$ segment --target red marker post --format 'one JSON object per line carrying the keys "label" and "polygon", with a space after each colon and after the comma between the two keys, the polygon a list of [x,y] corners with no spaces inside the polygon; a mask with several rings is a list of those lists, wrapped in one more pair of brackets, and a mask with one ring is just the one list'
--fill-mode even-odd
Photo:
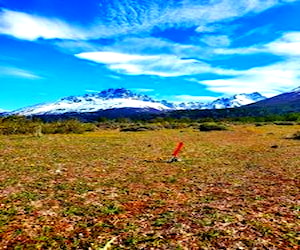
{"label": "red marker post", "polygon": [[177,159],[179,153],[183,147],[184,146],[183,142],[179,142],[172,155],[173,157],[169,160],[170,164],[171,162],[175,162],[178,161],[178,157]]}

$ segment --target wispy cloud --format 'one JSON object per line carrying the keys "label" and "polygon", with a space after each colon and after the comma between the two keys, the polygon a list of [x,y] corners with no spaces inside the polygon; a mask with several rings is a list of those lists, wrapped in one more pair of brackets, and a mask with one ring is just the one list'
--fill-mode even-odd
{"label": "wispy cloud", "polygon": [[230,45],[231,41],[228,36],[224,35],[205,35],[207,36],[203,36],[200,40],[211,47],[226,47]]}
{"label": "wispy cloud", "polygon": [[88,52],[94,51],[98,51],[104,46],[100,44],[95,44],[95,43],[90,41],[74,40],[55,40],[57,41],[53,41],[53,45],[57,47],[56,48],[64,52],[70,54],[68,53],[75,54],[85,52],[90,51]]}
{"label": "wispy cloud", "polygon": [[292,57],[298,57],[300,54],[300,32],[289,32],[285,34],[279,39],[264,46],[263,50],[264,49],[269,52],[274,54],[287,56]]}
{"label": "wispy cloud", "polygon": [[133,88],[130,90],[137,92],[147,93],[155,91],[153,90],[155,89],[141,88]]}
{"label": "wispy cloud", "polygon": [[181,0],[177,1],[163,1],[159,0],[143,1],[143,4],[137,4],[130,0],[125,0],[123,1],[111,0],[107,6],[103,5],[105,9],[102,14],[104,18],[102,20],[103,23],[114,23],[130,32],[134,30],[148,30],[155,26],[162,27],[171,27],[186,26],[184,27],[198,26],[197,31],[202,32],[212,31],[216,26],[211,25],[216,22],[222,22],[243,16],[249,13],[259,13],[278,4],[285,2],[293,2],[290,0],[242,0],[238,1],[234,0],[206,1]]}
{"label": "wispy cloud", "polygon": [[35,80],[38,79],[42,79],[42,77],[34,73],[27,70],[22,69],[13,67],[1,67],[0,65],[0,74],[4,76],[8,76],[13,77],[22,78]]}
{"label": "wispy cloud", "polygon": [[131,75],[153,75],[165,77],[171,77],[204,73],[210,70],[209,65],[203,62],[193,59],[184,59],[174,55],[168,55],[164,54],[156,55],[145,55],[127,54],[115,52],[107,52],[103,51],[101,52],[88,52],[84,53],[76,54],[77,57],[88,60],[107,65],[108,68],[119,73]]}
{"label": "wispy cloud", "polygon": [[213,51],[214,54],[217,55],[243,55],[247,54],[262,53],[266,52],[266,50],[261,47],[242,47],[240,48],[218,48]]}
{"label": "wispy cloud", "polygon": [[[121,74],[138,75],[152,75],[164,77],[189,76],[206,73],[220,75],[220,79],[199,81],[199,83],[206,85],[209,90],[218,93],[233,94],[241,92],[246,93],[250,93],[254,91],[259,91],[268,96],[271,96],[295,87],[299,86],[300,68],[300,62],[297,58],[300,52],[300,32],[290,32],[284,34],[276,40],[270,43],[257,46],[241,48],[212,48],[209,52],[217,54],[234,55],[262,53],[266,53],[274,55],[284,56],[281,62],[271,65],[251,68],[247,70],[237,70],[214,67],[198,59],[189,59],[189,56],[193,54],[197,48],[193,45],[180,45],[159,39],[149,38],[145,40],[145,45],[137,38],[131,38],[124,41],[124,44],[107,47],[119,51],[125,51],[125,44],[129,51],[137,51],[143,53],[150,51],[152,55],[138,54],[128,54],[121,52],[92,52],[80,53],[76,55],[77,57],[106,65],[108,68]],[[226,46],[231,41],[227,41],[228,37],[220,36],[221,44],[211,44],[211,46]],[[155,50],[151,51],[150,47],[151,42],[157,45]],[[158,54],[164,51],[170,54]],[[186,95],[181,98],[188,98]],[[224,79],[224,74],[228,77]]]}
{"label": "wispy cloud", "polygon": [[50,39],[60,38],[61,39],[85,39],[87,35],[83,30],[72,26],[60,20],[56,19],[51,19],[25,13],[4,9],[0,14],[0,33],[13,36],[20,39],[29,40],[33,41],[39,38]]}
{"label": "wispy cloud", "polygon": [[83,59],[87,59],[98,63],[109,64],[111,65],[116,64],[122,64],[131,62],[146,61],[155,61],[159,59],[159,57],[155,56],[147,56],[128,54],[113,52],[109,52],[103,51],[101,52],[92,52],[80,53],[76,55],[78,57]]}
{"label": "wispy cloud", "polygon": [[262,44],[255,46],[246,47],[232,48],[218,48],[213,50],[214,53],[217,54],[232,55],[237,54],[241,55],[242,54],[268,53],[278,55],[290,57],[299,56],[300,54],[300,32],[286,32],[280,37],[274,41],[266,44]]}
{"label": "wispy cloud", "polygon": [[201,84],[205,84],[211,91],[222,93],[233,94],[239,92],[252,92],[256,90],[268,96],[271,96],[291,89],[299,86],[300,78],[300,61],[299,57],[300,53],[300,32],[287,32],[273,42],[255,47],[227,49],[217,49],[216,52],[226,54],[244,54],[267,53],[274,55],[283,56],[283,60],[281,62],[262,67],[255,67],[247,70],[239,71],[235,71],[236,76],[229,79],[221,79],[201,81]]}
{"label": "wispy cloud", "polygon": [[154,37],[134,37],[126,37],[123,39],[119,40],[115,43],[103,48],[105,50],[111,49],[112,50],[122,52],[127,51],[127,53],[136,54],[146,54],[150,55],[155,54],[161,54],[165,53],[179,56],[182,55],[188,56],[186,55],[193,55],[196,53],[203,53],[204,50],[198,46],[187,44],[182,44],[170,41],[165,39]]}
{"label": "wispy cloud", "polygon": [[236,77],[227,79],[222,79],[199,81],[199,83],[206,85],[208,89],[214,92],[230,94],[241,93],[250,93],[254,91],[258,91],[268,96],[272,96],[289,90],[299,86],[300,74],[300,60],[297,59],[287,61],[274,64],[269,66],[253,68],[245,71],[240,71]]}
{"label": "wispy cloud", "polygon": [[166,27],[198,27],[197,32],[203,32],[212,31],[220,26],[216,23],[241,17],[249,13],[256,13],[260,12],[284,2],[291,2],[297,0],[242,0],[238,1],[232,0],[208,1],[201,1],[197,2],[193,0],[167,1],[156,0],[139,2],[128,0],[121,1],[112,0],[101,6],[101,11],[95,21],[87,26],[81,27],[56,18],[47,18],[42,16],[5,9],[0,12],[0,33],[10,35],[20,39],[29,40],[33,41],[40,38],[49,39],[66,39],[81,40],[96,39],[102,37],[110,37],[127,34],[135,34],[141,32],[149,33],[154,27],[168,28]]}
{"label": "wispy cloud", "polygon": [[217,99],[216,97],[208,96],[202,96],[186,95],[176,95],[171,97],[174,102],[201,102],[205,103],[213,101]]}

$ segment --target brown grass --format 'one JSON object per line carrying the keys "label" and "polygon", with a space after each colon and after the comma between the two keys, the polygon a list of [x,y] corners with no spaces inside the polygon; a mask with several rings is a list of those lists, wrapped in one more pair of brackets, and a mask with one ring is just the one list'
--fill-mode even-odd
{"label": "brown grass", "polygon": [[[299,249],[299,192],[300,145],[298,140],[286,139],[300,129],[300,125],[290,126],[260,126],[245,125],[232,127],[230,131],[200,132],[187,129],[181,130],[168,130],[128,133],[113,131],[104,131],[75,135],[45,135],[40,138],[25,136],[0,136],[0,249],[100,249],[110,241],[113,249]],[[181,154],[182,162],[167,163],[178,141],[183,141],[185,145]]]}

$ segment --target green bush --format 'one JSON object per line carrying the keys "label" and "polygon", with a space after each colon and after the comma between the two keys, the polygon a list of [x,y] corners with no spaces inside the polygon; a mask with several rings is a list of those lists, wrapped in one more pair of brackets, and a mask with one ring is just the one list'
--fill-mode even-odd
{"label": "green bush", "polygon": [[116,123],[117,122],[108,121],[106,122],[98,122],[96,125],[98,129],[103,130],[113,130],[118,129],[120,128],[120,124]]}
{"label": "green bush", "polygon": [[36,136],[40,136],[43,134],[54,134],[77,133],[83,133],[89,131],[93,131],[97,128],[94,124],[88,123],[83,123],[77,120],[71,120],[55,122],[48,123],[44,123],[41,121],[33,118],[33,119],[28,118],[19,116],[9,116],[11,117],[0,118],[0,134],[4,135],[21,134],[31,134]]}
{"label": "green bush", "polygon": [[47,134],[68,134],[72,133],[77,134],[81,134],[85,132],[92,131],[96,130],[96,125],[89,123],[83,123],[77,120],[66,120],[68,121],[63,121],[48,123],[43,124],[42,129],[42,133]]}
{"label": "green bush", "polygon": [[228,130],[228,127],[222,124],[220,124],[212,122],[208,122],[206,123],[200,124],[199,129],[201,131],[217,131]]}
{"label": "green bush", "polygon": [[166,128],[175,129],[183,129],[188,127],[188,124],[186,123],[178,123],[172,122],[174,123],[170,123],[168,127],[164,127]]}
{"label": "green bush", "polygon": [[1,119],[0,122],[0,134],[6,135],[17,134],[35,134],[39,129],[40,131],[41,122],[25,118],[26,117],[11,116],[10,117],[6,117]]}
{"label": "green bush", "polygon": [[146,125],[130,125],[126,127],[120,128],[120,131],[123,132],[132,132],[149,131],[158,130],[162,129],[162,127],[157,125],[148,124]]}
{"label": "green bush", "polygon": [[258,127],[266,125],[266,123],[259,122],[261,123],[255,123],[255,126]]}
{"label": "green bush", "polygon": [[280,121],[278,122],[274,122],[275,125],[295,125],[295,123],[291,121]]}

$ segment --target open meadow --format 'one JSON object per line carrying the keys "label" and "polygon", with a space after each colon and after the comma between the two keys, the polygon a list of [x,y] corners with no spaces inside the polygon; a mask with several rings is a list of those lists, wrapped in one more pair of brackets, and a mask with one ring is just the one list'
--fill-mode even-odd
{"label": "open meadow", "polygon": [[[116,130],[105,130],[81,134],[32,136],[28,135],[0,135],[0,249],[103,249],[149,249],[299,249],[300,235],[300,140],[288,139],[300,129],[300,125],[287,126],[269,125],[262,126],[248,125],[232,125],[229,131],[201,132],[193,128],[138,132],[120,132]],[[179,162],[167,163],[177,143],[184,142]]]}

